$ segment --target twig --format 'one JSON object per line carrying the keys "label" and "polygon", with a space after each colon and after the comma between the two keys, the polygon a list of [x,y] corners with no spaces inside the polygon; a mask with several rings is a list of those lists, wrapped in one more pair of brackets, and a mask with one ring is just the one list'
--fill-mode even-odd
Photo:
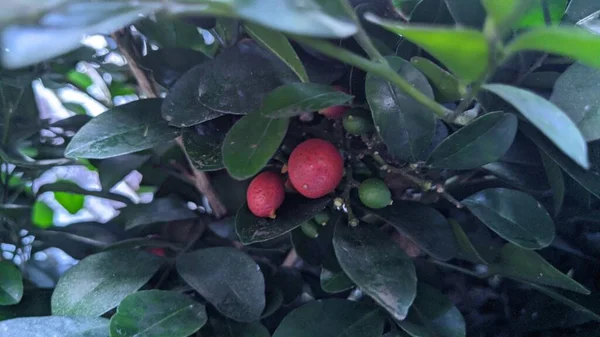
{"label": "twig", "polygon": [[[111,35],[116,42],[119,49],[127,61],[128,65],[144,96],[151,98],[159,97],[159,92],[151,77],[142,69],[138,65],[139,56],[133,44],[133,39],[129,29],[123,29],[116,32]],[[181,136],[175,139],[184,153],[188,162],[191,172],[190,177],[198,191],[206,196],[215,216],[219,218],[226,214],[226,208],[221,202],[211,185],[208,176],[203,172],[196,169],[192,163],[183,145]]]}
{"label": "twig", "polygon": [[293,247],[289,252],[288,254],[281,265],[283,267],[290,267],[290,268],[294,266],[298,259],[298,257],[297,253]]}

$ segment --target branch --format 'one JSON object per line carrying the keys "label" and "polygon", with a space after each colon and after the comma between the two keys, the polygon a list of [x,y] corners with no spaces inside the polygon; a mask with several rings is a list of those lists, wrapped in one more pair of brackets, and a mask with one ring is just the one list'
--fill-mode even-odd
{"label": "branch", "polygon": [[[123,29],[116,32],[111,35],[117,44],[119,49],[127,61],[130,69],[139,86],[143,96],[150,98],[154,98],[159,97],[159,92],[157,87],[146,71],[139,67],[138,62],[140,56],[133,44],[133,38],[129,29]],[[215,216],[219,218],[226,214],[226,208],[221,202],[211,185],[208,176],[203,172],[197,170],[191,162],[183,145],[181,137],[176,138],[177,143],[185,155],[192,173],[189,175],[196,189],[207,198]]]}

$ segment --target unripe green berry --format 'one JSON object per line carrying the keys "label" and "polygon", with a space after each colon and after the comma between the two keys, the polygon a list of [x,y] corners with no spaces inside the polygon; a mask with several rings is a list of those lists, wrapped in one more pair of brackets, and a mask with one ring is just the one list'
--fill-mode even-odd
{"label": "unripe green berry", "polygon": [[316,223],[322,226],[325,226],[329,220],[330,217],[328,212],[325,210],[322,211],[317,213],[313,218]]}
{"label": "unripe green berry", "polygon": [[318,231],[319,227],[314,221],[310,220],[309,220],[301,224],[301,229],[304,234],[310,238],[314,238],[313,239],[318,237]]}
{"label": "unripe green berry", "polygon": [[370,132],[374,129],[374,125],[372,120],[371,113],[367,110],[359,108],[354,108],[347,111],[343,118],[342,123],[346,131],[351,134],[356,135],[363,135]]}
{"label": "unripe green berry", "polygon": [[391,193],[388,187],[382,180],[374,178],[369,178],[361,183],[359,187],[359,197],[362,203],[366,206],[373,209],[378,209],[386,207],[392,203],[391,197]]}

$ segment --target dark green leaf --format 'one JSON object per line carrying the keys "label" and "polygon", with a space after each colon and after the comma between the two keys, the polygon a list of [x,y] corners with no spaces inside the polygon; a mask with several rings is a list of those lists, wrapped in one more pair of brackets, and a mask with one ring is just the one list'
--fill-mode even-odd
{"label": "dark green leaf", "polygon": [[546,171],[547,178],[552,189],[553,194],[554,206],[554,211],[555,217],[559,213],[562,207],[563,202],[565,195],[565,185],[562,171],[559,165],[541,150],[540,149],[540,153],[544,167]]}
{"label": "dark green leaf", "polygon": [[584,29],[577,27],[559,26],[553,27],[546,27],[534,29],[520,35],[513,40],[506,48],[506,52],[510,54],[515,54],[522,51],[540,51],[569,57],[591,67],[600,67],[600,60],[597,56],[600,52],[600,40],[598,36]]}
{"label": "dark green leaf", "polygon": [[222,156],[222,146],[226,130],[218,130],[221,131],[208,134],[201,134],[193,127],[191,128],[186,128],[182,133],[185,150],[193,166],[200,171],[214,171],[224,168]]}
{"label": "dark green leaf", "polygon": [[227,319],[223,319],[219,318],[213,319],[211,316],[211,320],[213,329],[214,337],[270,337],[269,331],[261,324],[257,322],[251,323],[240,323]]}
{"label": "dark green leaf", "polygon": [[177,271],[184,280],[197,291],[222,314],[239,322],[251,322],[259,319],[265,307],[265,285],[263,276],[257,264],[247,255],[233,248],[223,247],[217,247],[200,250],[186,254],[177,259]]}
{"label": "dark green leaf", "polygon": [[117,236],[107,229],[105,224],[91,222],[91,223],[84,222],[72,224],[68,226],[52,227],[39,231],[34,232],[36,244],[41,244],[39,249],[50,247],[58,247],[74,258],[78,259],[82,259],[103,249],[109,244],[117,240]]}
{"label": "dark green leaf", "polygon": [[[373,119],[377,129],[392,154],[402,160],[417,160],[420,154],[431,142],[435,129],[436,122],[434,115],[426,108],[421,105],[402,90],[391,83],[370,73],[366,77],[366,97],[372,112]],[[408,62],[398,57],[386,58],[391,67],[429,98],[433,98],[433,91],[424,75]]]}
{"label": "dark green leaf", "polygon": [[486,14],[485,10],[481,3],[481,0],[444,0],[452,16],[457,23],[476,28],[482,28],[485,20]]}
{"label": "dark green leaf", "polygon": [[499,274],[517,280],[566,289],[572,291],[584,294],[590,294],[589,290],[568,276],[562,273],[554,267],[538,254],[534,251],[523,249],[511,243],[507,243],[502,249],[500,253],[500,261],[496,264],[489,265],[489,272],[492,274]]}
{"label": "dark green leaf", "polygon": [[304,337],[308,336],[331,337],[380,337],[383,331],[384,319],[378,308],[366,304],[340,299],[322,300],[312,301],[296,309],[286,316],[275,331],[272,337]]}
{"label": "dark green leaf", "polygon": [[484,115],[476,119],[471,123],[451,135],[436,147],[428,158],[427,162],[431,167],[458,170],[474,169],[489,163],[494,162],[501,158],[510,147],[516,135],[518,124],[517,118],[513,114],[500,112],[492,112]]}
{"label": "dark green leaf", "polygon": [[282,289],[275,289],[275,290],[268,292],[266,296],[266,303],[264,311],[261,315],[261,319],[271,316],[274,313],[283,305],[284,297]]}
{"label": "dark green leaf", "polygon": [[79,130],[65,150],[65,156],[69,158],[86,158],[103,159],[131,153],[151,148],[169,142],[178,136],[179,130],[168,126],[167,122],[162,119],[160,113],[161,99],[144,99],[121,105],[106,111],[93,119]]}
{"label": "dark green leaf", "polygon": [[400,327],[414,337],[466,337],[466,331],[464,318],[460,312],[445,295],[438,290],[424,283],[418,283],[417,296],[405,320],[397,322]]}
{"label": "dark green leaf", "polygon": [[23,282],[21,272],[12,262],[6,261],[0,261],[0,305],[11,305],[19,303],[23,295]]}
{"label": "dark green leaf", "polygon": [[161,222],[166,222],[198,218],[198,214],[187,207],[187,205],[185,201],[176,196],[167,196],[169,197],[158,198],[147,204],[139,204],[131,205],[121,210],[121,212],[115,220],[124,224],[124,229],[129,230],[138,226]]}
{"label": "dark green leaf", "polygon": [[[472,82],[477,80],[485,73],[487,69],[489,53],[487,41],[483,33],[477,30],[465,28],[442,28],[422,27],[411,25],[400,24],[390,21],[382,20],[373,15],[366,15],[368,20],[402,36],[406,39],[418,45],[437,59],[442,63],[453,73],[458,77],[466,82]],[[460,44],[460,48],[456,47]]]}
{"label": "dark green leaf", "polygon": [[411,59],[411,63],[426,76],[433,87],[436,99],[442,102],[453,102],[461,99],[462,95],[461,90],[461,86],[458,79],[453,75],[426,58],[416,56]]}
{"label": "dark green leaf", "polygon": [[256,41],[279,57],[288,67],[290,67],[302,82],[308,82],[309,80],[308,76],[301,61],[288,40],[282,33],[266,28],[262,26],[250,23],[245,23],[244,26],[245,31]]}
{"label": "dark green leaf", "polygon": [[600,88],[600,70],[577,63],[568,68],[558,79],[555,84],[550,100],[558,107],[568,115],[572,121],[576,124],[587,142],[600,139],[600,97],[596,94]]}
{"label": "dark green leaf", "polygon": [[470,196],[461,202],[487,226],[503,238],[525,249],[540,249],[548,246],[554,238],[555,232],[555,226],[550,216],[541,204],[528,194],[515,190],[500,188],[494,188],[481,191]]}
{"label": "dark green leaf", "polygon": [[125,178],[129,173],[138,168],[152,156],[149,154],[132,154],[134,153],[102,160],[96,165],[97,168],[101,186],[103,191],[109,191],[114,186]]}
{"label": "dark green leaf", "polygon": [[277,88],[268,94],[263,101],[261,112],[264,115],[271,118],[283,118],[296,116],[306,112],[316,111],[333,106],[342,105],[349,102],[353,96],[337,90],[331,86],[313,83],[291,83]]}
{"label": "dark green leaf", "polygon": [[197,65],[209,60],[203,53],[194,50],[183,48],[162,48],[157,50],[150,50],[147,55],[141,58],[140,63],[143,67],[151,71],[155,80],[161,85],[166,88],[170,88],[180,78],[188,71]]}
{"label": "dark green leaf", "polygon": [[36,227],[44,229],[52,226],[54,222],[54,212],[52,208],[51,208],[45,203],[41,201],[35,201],[32,208],[31,217],[31,221]]}
{"label": "dark green leaf", "polygon": [[8,217],[9,219],[16,220],[20,219],[29,215],[32,210],[31,206],[15,204],[0,204],[0,215],[4,217]]}
{"label": "dark green leaf", "polygon": [[336,227],[333,242],[335,253],[342,268],[354,283],[397,319],[401,320],[405,318],[415,297],[417,284],[414,264],[398,244],[380,230],[367,224],[362,224],[355,228],[350,228],[347,224],[340,222]]}
{"label": "dark green leaf", "polygon": [[97,197],[107,199],[118,201],[127,204],[131,204],[132,202],[130,199],[122,195],[109,192],[101,191],[93,191],[87,190],[71,182],[67,181],[56,181],[58,182],[43,185],[38,189],[37,195],[47,192],[66,192],[78,194],[83,195],[88,195]]}
{"label": "dark green leaf", "polygon": [[320,281],[321,287],[325,292],[334,294],[342,292],[352,288],[354,284],[350,278],[341,270],[333,272],[326,269],[322,268],[320,276]]}
{"label": "dark green leaf", "polygon": [[52,296],[52,314],[57,315],[98,316],[114,308],[128,295],[142,287],[156,272],[163,263],[163,259],[142,251],[132,250],[111,250],[89,256],[67,271],[60,279]]}
{"label": "dark green leaf", "polygon": [[110,337],[135,337],[139,336],[154,337],[170,336],[175,337],[186,337],[196,332],[206,323],[207,319],[205,307],[188,296],[171,291],[149,290],[134,293],[126,297],[119,305],[116,314],[110,319]]}
{"label": "dark green leaf", "polygon": [[473,245],[459,223],[451,218],[449,222],[452,226],[455,238],[457,243],[458,248],[457,257],[474,263],[479,263],[487,265],[488,262],[479,252]]}
{"label": "dark green leaf", "polygon": [[304,222],[312,218],[318,212],[324,209],[331,201],[331,197],[325,197],[318,199],[311,200],[297,195],[288,195],[282,205],[277,211],[275,219],[259,218],[253,215],[245,204],[239,211],[236,217],[236,231],[240,241],[244,244],[248,244],[267,241],[285,234],[300,226]]}
{"label": "dark green leaf", "polygon": [[0,330],[4,336],[17,337],[45,337],[49,336],[58,337],[108,337],[108,332],[109,320],[104,318],[90,317],[72,317],[47,316],[43,317],[29,317],[17,318],[0,322]]}
{"label": "dark green leaf", "polygon": [[270,52],[261,47],[253,40],[243,41],[219,54],[215,59],[203,63],[188,71],[171,89],[164,101],[162,108],[162,116],[173,125],[179,127],[186,127],[205,122],[225,114],[247,114],[260,108],[263,99],[269,92],[283,84],[297,82],[297,77],[286,65]]}
{"label": "dark green leaf", "polygon": [[541,286],[534,283],[527,283],[533,288],[561,303],[573,309],[579,313],[592,319],[600,322],[600,298],[598,298],[597,294],[584,296],[579,294],[562,291],[558,289],[553,289]]}
{"label": "dark green leaf", "polygon": [[[545,21],[544,10],[541,3],[536,1],[529,1],[529,7],[518,13],[515,11],[524,0],[508,0],[504,1],[484,0],[482,3],[489,15],[494,21],[497,26],[501,27],[508,22],[515,22],[514,28],[528,28],[546,25]],[[568,0],[546,0],[548,7],[548,12],[552,24],[559,24],[565,11]],[[515,19],[515,14],[521,16]]]}
{"label": "dark green leaf", "polygon": [[511,104],[516,108],[534,125],[566,154],[584,168],[589,168],[586,142],[578,128],[568,116],[552,103],[539,96],[532,92],[515,87],[501,84],[488,84],[483,87],[499,96]]}
{"label": "dark green leaf", "polygon": [[379,210],[365,209],[364,210],[387,222],[429,254],[435,258],[446,261],[455,257],[457,252],[457,247],[452,235],[452,230],[445,217],[434,208],[418,203],[406,202],[402,202],[391,205]]}
{"label": "dark green leaf", "polygon": [[190,24],[180,19],[165,15],[164,13],[158,13],[155,21],[146,18],[139,21],[135,24],[136,29],[162,48],[188,48],[204,52],[207,55],[213,55],[217,45],[213,41],[213,46],[208,46],[205,42],[205,40],[199,31],[196,26]]}
{"label": "dark green leaf", "polygon": [[287,132],[289,119],[273,119],[262,116],[259,111],[255,111],[241,118],[229,131],[223,142],[223,162],[229,173],[234,179],[243,180],[249,178],[260,172],[265,166],[278,149]]}
{"label": "dark green leaf", "polygon": [[21,317],[30,317],[47,316],[51,315],[50,306],[50,301],[52,289],[28,289],[23,295],[22,299],[18,304],[9,306],[0,306],[0,321]]}

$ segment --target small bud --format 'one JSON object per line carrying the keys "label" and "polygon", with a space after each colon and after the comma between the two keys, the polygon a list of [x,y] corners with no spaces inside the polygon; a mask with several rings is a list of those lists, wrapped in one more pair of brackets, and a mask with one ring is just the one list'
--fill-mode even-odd
{"label": "small bud", "polygon": [[359,225],[359,220],[355,218],[353,218],[349,220],[349,224],[351,227],[355,227]]}
{"label": "small bud", "polygon": [[342,207],[343,203],[344,203],[342,198],[337,197],[337,198],[334,199],[334,205],[337,209],[338,208]]}

